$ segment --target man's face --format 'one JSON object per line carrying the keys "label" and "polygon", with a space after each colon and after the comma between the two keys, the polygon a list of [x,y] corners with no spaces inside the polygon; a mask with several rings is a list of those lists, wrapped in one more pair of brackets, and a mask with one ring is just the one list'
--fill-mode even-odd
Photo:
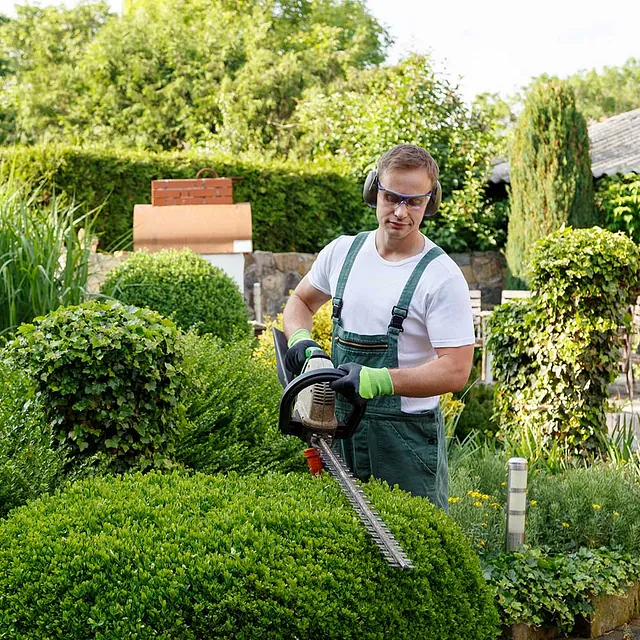
{"label": "man's face", "polygon": [[425,167],[412,169],[394,169],[386,171],[379,177],[379,188],[377,198],[376,216],[380,226],[390,238],[403,239],[413,234],[419,233],[419,227],[422,221],[428,198],[424,197],[410,200],[406,203],[396,206],[398,198],[394,195],[384,191],[386,189],[402,195],[415,195],[426,194],[432,190],[433,185]]}

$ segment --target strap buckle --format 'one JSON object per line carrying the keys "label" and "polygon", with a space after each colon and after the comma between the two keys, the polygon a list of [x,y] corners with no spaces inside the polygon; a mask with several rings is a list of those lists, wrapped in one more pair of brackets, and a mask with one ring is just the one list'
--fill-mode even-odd
{"label": "strap buckle", "polygon": [[332,301],[333,309],[332,314],[332,318],[340,318],[341,312],[343,306],[343,302],[342,298],[333,298]]}
{"label": "strap buckle", "polygon": [[401,332],[404,331],[403,327],[403,323],[406,318],[408,314],[408,309],[402,308],[395,305],[392,310],[392,318],[388,328],[394,328]]}

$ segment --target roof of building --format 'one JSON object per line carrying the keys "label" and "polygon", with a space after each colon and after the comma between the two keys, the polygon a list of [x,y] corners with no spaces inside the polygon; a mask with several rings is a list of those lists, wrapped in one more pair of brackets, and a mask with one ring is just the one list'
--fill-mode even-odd
{"label": "roof of building", "polygon": [[[592,123],[589,127],[590,151],[593,177],[598,178],[604,175],[610,175],[632,173],[640,173],[640,108],[608,118],[604,121]],[[509,173],[509,164],[506,158],[498,158],[493,161],[489,181],[495,184],[502,182],[510,182]]]}

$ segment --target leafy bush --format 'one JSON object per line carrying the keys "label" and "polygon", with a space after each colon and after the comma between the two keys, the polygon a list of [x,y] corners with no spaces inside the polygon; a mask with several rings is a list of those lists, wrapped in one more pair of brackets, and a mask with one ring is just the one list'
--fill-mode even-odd
{"label": "leafy bush", "polygon": [[126,304],[149,308],[175,321],[181,329],[187,330],[194,326],[202,333],[210,333],[228,341],[237,336],[249,335],[251,328],[248,322],[248,314],[244,299],[233,280],[220,269],[212,265],[199,255],[189,250],[168,249],[153,253],[136,252],[109,272],[101,287],[101,293],[115,298]]}
{"label": "leafy bush", "polygon": [[637,242],[640,242],[640,176],[634,173],[624,175],[606,176],[596,182],[596,204],[602,216],[604,225],[611,231],[623,231]]}
{"label": "leafy bush", "polygon": [[413,640],[418,632],[422,639],[488,639],[497,636],[497,617],[492,594],[484,583],[478,560],[464,536],[445,514],[427,501],[373,482],[364,488],[417,567],[409,572],[389,569],[331,478],[306,475],[216,476],[149,473],[80,481],[63,493],[36,501],[15,511],[0,528],[0,626],[8,636],[53,636],[84,640],[88,636],[115,638],[232,639],[298,638],[369,639],[384,637]]}
{"label": "leafy bush", "polygon": [[497,601],[503,624],[525,623],[534,626],[556,626],[560,633],[567,634],[572,630],[579,616],[586,616],[594,610],[589,595],[621,594],[626,591],[628,582],[640,579],[640,561],[637,556],[627,556],[611,550],[603,549],[596,550],[582,549],[570,554],[551,554],[545,549],[526,548],[509,554],[504,554],[487,559],[483,572],[497,593]]}
{"label": "leafy bush", "polygon": [[113,458],[116,465],[144,467],[163,460],[162,456],[171,450],[172,440],[182,424],[184,408],[182,404],[183,379],[179,333],[173,322],[152,311],[124,306],[116,302],[90,302],[82,305],[61,308],[20,328],[11,348],[37,386],[37,398],[53,431],[54,441],[66,448],[74,458],[87,458],[96,453],[103,453]]}
{"label": "leafy bush", "polygon": [[279,402],[282,390],[276,375],[275,364],[252,356],[253,341],[248,339],[225,345],[212,336],[199,336],[190,331],[183,340],[185,354],[184,368],[187,379],[187,427],[180,437],[176,453],[177,460],[194,469],[207,472],[228,471],[304,470],[306,466],[302,453],[304,446],[300,439],[282,436],[278,429]]}
{"label": "leafy bush", "polygon": [[72,205],[64,205],[53,194],[44,208],[38,202],[43,190],[36,188],[31,194],[10,175],[7,182],[0,184],[0,336],[10,336],[20,323],[32,321],[34,317],[45,314],[63,304],[78,304],[84,300],[89,272],[89,258],[92,229],[91,216],[79,215],[78,208]]}
{"label": "leafy bush", "polygon": [[34,389],[24,372],[18,370],[6,355],[4,351],[0,351],[0,517],[4,517],[9,510],[53,489],[59,482],[65,462],[64,456],[51,448],[51,431],[47,426],[41,408],[34,401]]}
{"label": "leafy bush", "polygon": [[630,321],[627,310],[640,285],[640,248],[624,234],[615,234],[595,227],[590,229],[562,229],[541,240],[536,246],[531,265],[531,285],[537,294],[528,300],[499,306],[489,320],[489,348],[494,356],[493,365],[496,378],[499,382],[496,397],[497,414],[502,430],[516,440],[533,439],[541,455],[557,449],[567,455],[579,454],[589,456],[604,446],[605,409],[608,398],[607,387],[615,378],[619,353],[619,327]]}

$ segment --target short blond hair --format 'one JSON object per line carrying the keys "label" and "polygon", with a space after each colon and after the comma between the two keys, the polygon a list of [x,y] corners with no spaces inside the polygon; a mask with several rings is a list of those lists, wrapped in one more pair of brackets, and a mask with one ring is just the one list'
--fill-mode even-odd
{"label": "short blond hair", "polygon": [[378,162],[378,179],[386,171],[401,169],[414,169],[424,167],[427,171],[429,177],[433,184],[439,179],[439,167],[431,155],[424,148],[411,144],[401,144],[394,147],[381,156]]}

